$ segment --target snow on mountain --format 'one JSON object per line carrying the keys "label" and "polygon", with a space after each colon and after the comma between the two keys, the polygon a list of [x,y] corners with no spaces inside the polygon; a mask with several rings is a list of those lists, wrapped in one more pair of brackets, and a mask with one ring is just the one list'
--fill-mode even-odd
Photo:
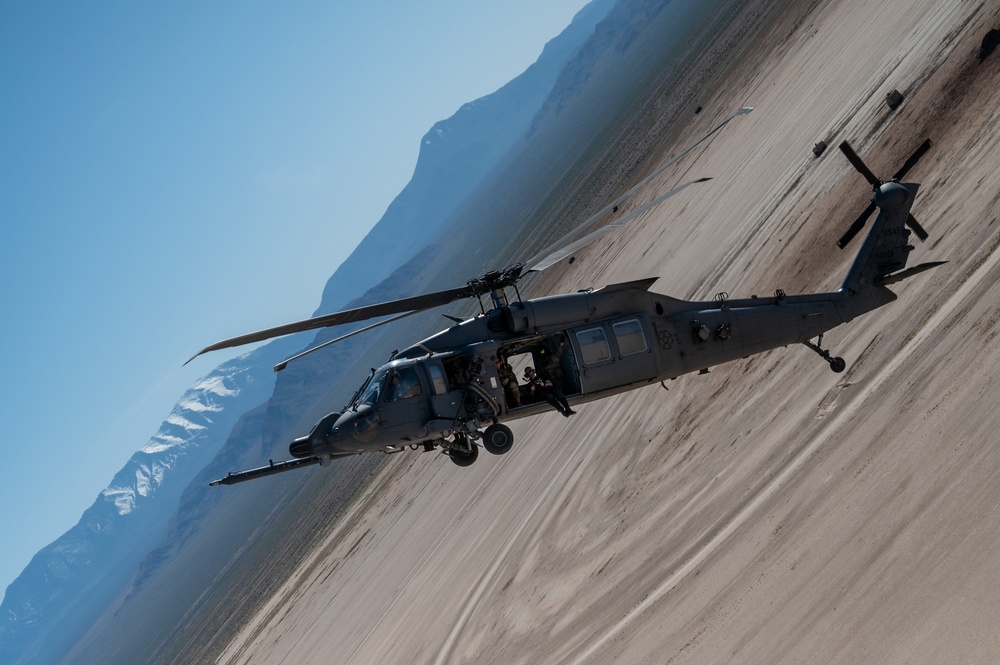
{"label": "snow on mountain", "polygon": [[189,455],[192,448],[200,444],[198,435],[211,427],[216,417],[224,411],[224,401],[228,398],[237,398],[243,390],[235,385],[248,373],[250,368],[246,366],[236,367],[229,365],[231,373],[225,374],[219,373],[224,367],[217,368],[214,373],[199,380],[188,390],[148,443],[133,455],[129,462],[115,477],[111,484],[101,493],[99,501],[108,500],[113,501],[119,515],[125,515],[131,512],[143,498],[148,498],[160,488],[167,473],[175,467],[180,457]]}
{"label": "snow on mountain", "polygon": [[[263,418],[258,407],[267,401],[275,386],[274,363],[293,353],[302,340],[278,340],[252,353],[223,364],[187,391],[147,444],[137,451],[71,530],[39,552],[6,591],[0,610],[0,663],[52,663],[60,661],[98,617],[158,566],[172,549],[164,538],[196,528],[195,512],[209,509],[193,491],[183,515],[177,509],[185,489],[209,470],[256,455],[277,445],[266,437],[258,451],[222,450],[228,439],[239,445],[245,439],[229,436],[243,415],[255,411],[254,426],[272,429],[276,441],[288,425],[288,418]],[[538,62],[497,92],[463,106],[452,117],[436,124],[423,138],[414,177],[388,208],[382,219],[326,284],[318,312],[332,311],[363,295],[426,247],[426,239],[517,142],[521,141],[565,65],[611,8],[615,0],[595,0],[578,14],[570,26],[546,46]],[[294,372],[287,373],[286,387],[296,380]]]}
{"label": "snow on mountain", "polygon": [[186,392],[149,442],[134,454],[73,528],[36,554],[20,576],[7,589],[0,611],[0,663],[48,662],[44,655],[63,651],[86,628],[86,622],[107,605],[135,573],[141,558],[165,536],[168,521],[175,511],[179,498],[192,477],[214,458],[246,404],[259,403],[267,398],[274,385],[274,374],[267,365],[256,362],[259,352],[221,365]]}

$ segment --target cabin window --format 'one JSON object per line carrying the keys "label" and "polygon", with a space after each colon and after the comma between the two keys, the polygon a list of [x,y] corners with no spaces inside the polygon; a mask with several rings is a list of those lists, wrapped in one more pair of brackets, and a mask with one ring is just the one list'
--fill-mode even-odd
{"label": "cabin window", "polygon": [[411,398],[421,394],[421,389],[417,375],[413,367],[403,367],[391,372],[388,379],[386,401],[390,402],[398,400]]}
{"label": "cabin window", "polygon": [[591,365],[607,361],[611,359],[611,354],[607,339],[603,328],[593,328],[577,332],[576,337],[581,353],[581,357],[584,364]]}
{"label": "cabin window", "polygon": [[443,394],[448,392],[447,384],[443,367],[437,363],[431,363],[426,365],[431,382],[434,394]]}
{"label": "cabin window", "polygon": [[640,321],[637,319],[630,320],[613,324],[613,328],[621,356],[627,356],[647,351],[647,345]]}

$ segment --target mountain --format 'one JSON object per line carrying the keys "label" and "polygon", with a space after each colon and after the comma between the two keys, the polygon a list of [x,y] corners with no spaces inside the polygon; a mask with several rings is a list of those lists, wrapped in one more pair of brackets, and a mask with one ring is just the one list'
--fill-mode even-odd
{"label": "mountain", "polygon": [[[211,662],[247,613],[256,610],[327,531],[383,462],[381,455],[343,459],[328,469],[315,468],[229,488],[208,488],[207,482],[230,471],[288,457],[288,440],[303,433],[320,416],[344,404],[369,368],[384,362],[386,353],[441,327],[440,315],[430,313],[347,340],[297,361],[275,377],[272,364],[302,349],[303,339],[281,339],[224,364],[185,395],[147,447],[137,453],[74,528],[38,554],[8,590],[0,607],[0,663]],[[671,77],[715,39],[713,21],[746,3],[742,0],[594,0],[544,50],[538,62],[498,91],[468,104],[424,135],[414,176],[355,252],[333,273],[324,290],[316,314],[460,284],[470,277],[528,255],[559,229],[604,204],[637,167],[635,143],[654,145],[663,113],[643,114],[666,103],[681,112],[693,93],[670,89]],[[319,343],[344,332],[324,330],[314,336]],[[450,313],[468,315],[471,304],[455,303]]]}
{"label": "mountain", "polygon": [[100,613],[134,574],[144,555],[166,535],[168,522],[175,513],[180,496],[192,478],[214,458],[246,404],[258,403],[268,397],[274,385],[273,372],[257,361],[263,354],[259,353],[224,363],[187,390],[147,445],[135,453],[83,515],[76,526],[36,554],[21,575],[8,587],[3,601],[0,628],[0,662],[46,662],[42,655],[66,650],[82,631],[81,621]]}
{"label": "mountain", "polygon": [[335,311],[346,305],[345,294],[352,298],[362,294],[356,290],[357,279],[363,278],[364,290],[376,285],[413,256],[414,250],[426,246],[428,235],[436,232],[482,179],[523,139],[539,109],[546,103],[565,66],[594,33],[595,28],[614,6],[614,0],[594,0],[580,11],[561,34],[547,43],[537,61],[521,74],[495,92],[464,105],[451,117],[435,124],[422,138],[416,166],[412,179],[390,205],[380,220],[352,254],[337,269],[325,287],[318,313]]}
{"label": "mountain", "polygon": [[[272,364],[296,351],[301,340],[280,340],[254,352],[224,363],[186,392],[146,446],[136,453],[86,512],[76,526],[37,554],[7,590],[0,608],[0,663],[57,663],[102,614],[133,597],[221,500],[219,490],[204,488],[204,479],[246,464],[257,464],[270,453],[286,458],[288,434],[330,399],[329,391],[305,390],[330,380],[329,372],[304,363],[283,374],[281,395],[324,395],[310,399],[270,399],[276,384]],[[547,45],[537,62],[497,92],[463,106],[454,116],[436,124],[423,138],[414,176],[355,252],[337,269],[325,287],[317,313],[332,311],[350,302],[373,300],[386,292],[379,284],[426,248],[425,239],[436,234],[450,214],[526,133],[528,126],[549,95],[563,67],[593,33],[596,25],[612,7],[613,0],[595,0],[581,11],[566,30]],[[358,349],[358,344],[345,344],[330,357],[345,357]]]}

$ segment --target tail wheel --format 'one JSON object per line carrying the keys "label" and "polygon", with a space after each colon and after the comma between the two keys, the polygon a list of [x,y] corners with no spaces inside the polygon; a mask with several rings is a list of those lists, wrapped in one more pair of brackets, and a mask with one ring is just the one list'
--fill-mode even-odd
{"label": "tail wheel", "polygon": [[454,448],[450,449],[447,453],[453,463],[461,467],[466,467],[471,465],[477,460],[479,450],[477,445],[473,443],[470,443],[470,451],[465,451]]}
{"label": "tail wheel", "polygon": [[485,431],[483,435],[483,445],[486,450],[492,454],[497,455],[501,455],[507,453],[512,448],[514,441],[513,434],[509,427],[498,423],[489,426]]}
{"label": "tail wheel", "polygon": [[846,367],[846,363],[844,359],[840,357],[834,357],[829,360],[830,366],[833,371],[837,373],[840,373],[844,371]]}

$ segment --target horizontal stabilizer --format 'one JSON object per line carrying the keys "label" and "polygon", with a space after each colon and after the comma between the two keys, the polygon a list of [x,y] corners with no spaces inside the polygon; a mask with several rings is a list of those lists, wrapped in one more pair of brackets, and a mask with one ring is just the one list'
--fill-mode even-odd
{"label": "horizontal stabilizer", "polygon": [[885,286],[896,283],[920,273],[933,268],[947,263],[947,261],[938,261],[920,264],[876,279],[876,284],[880,286]]}

